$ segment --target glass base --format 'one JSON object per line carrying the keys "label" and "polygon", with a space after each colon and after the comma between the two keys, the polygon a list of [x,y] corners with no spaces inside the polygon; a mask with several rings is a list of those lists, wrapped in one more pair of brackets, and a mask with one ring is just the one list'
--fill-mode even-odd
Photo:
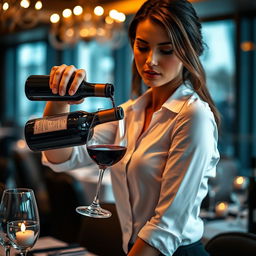
{"label": "glass base", "polygon": [[99,206],[89,205],[91,206],[80,206],[76,208],[76,212],[80,214],[88,217],[99,218],[108,218],[112,216],[112,213],[109,211],[104,209]]}

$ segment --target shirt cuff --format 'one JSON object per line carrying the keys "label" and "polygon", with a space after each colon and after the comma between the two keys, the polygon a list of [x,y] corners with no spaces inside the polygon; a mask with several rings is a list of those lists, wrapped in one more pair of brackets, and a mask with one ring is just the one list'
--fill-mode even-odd
{"label": "shirt cuff", "polygon": [[179,246],[181,244],[181,240],[179,238],[178,234],[172,233],[156,225],[149,222],[147,222],[145,226],[141,229],[138,235],[139,237],[147,243],[161,252],[162,254],[167,255],[173,255],[173,254]]}

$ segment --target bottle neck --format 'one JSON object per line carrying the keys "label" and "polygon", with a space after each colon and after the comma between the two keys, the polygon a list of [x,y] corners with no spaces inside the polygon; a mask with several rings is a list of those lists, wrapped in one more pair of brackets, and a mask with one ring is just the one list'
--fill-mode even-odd
{"label": "bottle neck", "polygon": [[113,85],[108,83],[104,84],[100,83],[90,83],[83,81],[79,89],[79,91],[85,98],[85,96],[89,96],[106,97],[113,97],[114,91],[114,87]]}
{"label": "bottle neck", "polygon": [[123,114],[123,109],[120,107],[116,107],[118,108],[113,108],[105,110],[100,111],[95,114],[96,122],[98,124],[114,121],[120,120],[123,119],[124,115]]}

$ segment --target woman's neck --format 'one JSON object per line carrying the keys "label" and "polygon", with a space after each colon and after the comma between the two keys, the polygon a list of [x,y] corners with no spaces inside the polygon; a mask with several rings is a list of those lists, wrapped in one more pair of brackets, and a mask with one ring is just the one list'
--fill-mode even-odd
{"label": "woman's neck", "polygon": [[182,83],[182,79],[179,77],[177,77],[169,83],[165,85],[158,87],[156,87],[152,88],[152,94],[151,103],[149,103],[148,108],[150,108],[152,112],[155,112],[161,108],[162,106],[166,101],[174,92]]}

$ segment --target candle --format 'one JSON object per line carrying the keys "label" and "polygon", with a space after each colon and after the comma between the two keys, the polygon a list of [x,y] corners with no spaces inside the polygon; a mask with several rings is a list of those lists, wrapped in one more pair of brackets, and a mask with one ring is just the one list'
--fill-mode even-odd
{"label": "candle", "polygon": [[22,247],[29,247],[33,245],[34,241],[34,231],[32,230],[27,230],[25,225],[23,222],[21,225],[21,231],[16,232],[16,237],[17,245],[21,246]]}
{"label": "candle", "polygon": [[241,176],[236,176],[238,177],[235,177],[233,184],[235,189],[242,189],[244,188],[246,184],[246,180],[245,177]]}
{"label": "candle", "polygon": [[217,217],[223,217],[227,215],[228,211],[228,203],[226,202],[221,202],[217,204],[215,208],[215,213]]}

